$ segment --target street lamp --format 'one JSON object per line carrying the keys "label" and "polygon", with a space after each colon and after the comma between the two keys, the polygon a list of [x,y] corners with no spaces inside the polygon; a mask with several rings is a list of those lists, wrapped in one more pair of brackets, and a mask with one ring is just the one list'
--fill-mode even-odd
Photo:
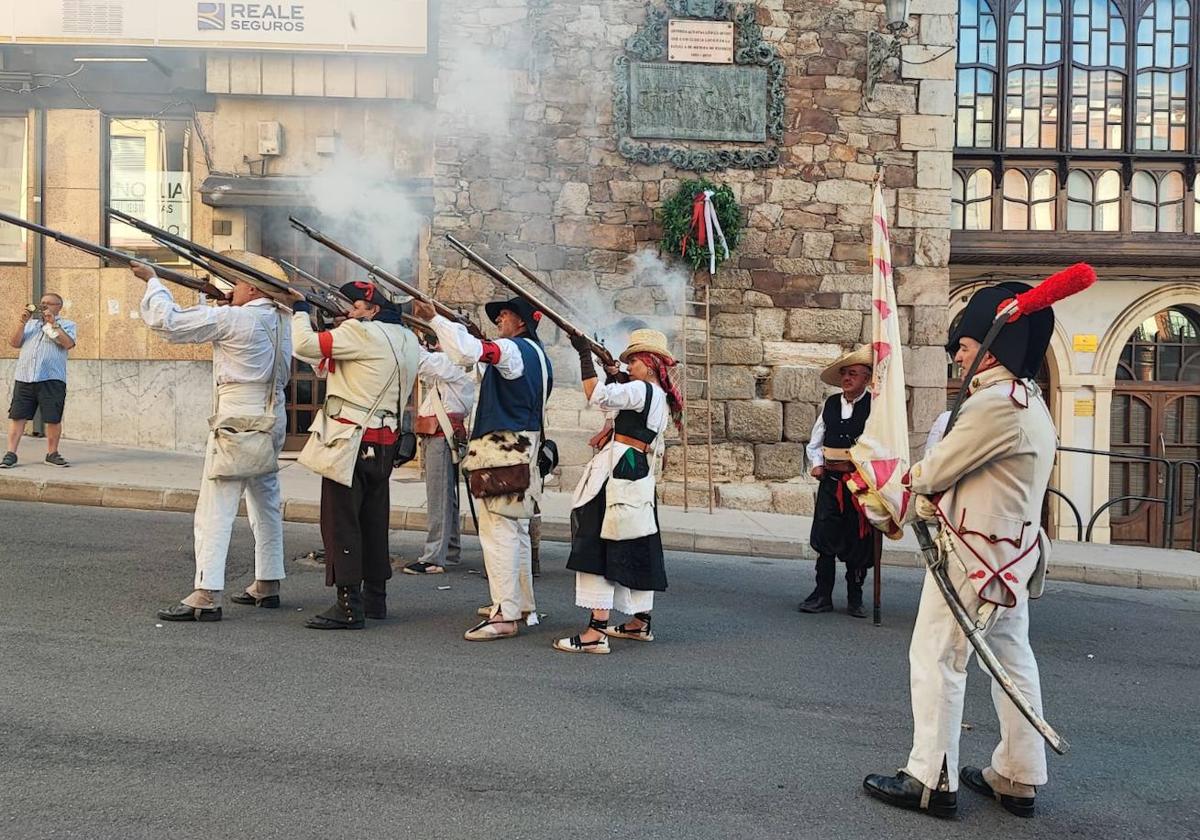
{"label": "street lamp", "polygon": [[867,75],[865,85],[865,96],[869,99],[875,85],[882,74],[885,64],[892,59],[900,60],[902,40],[908,33],[909,0],[885,0],[886,28],[891,37],[874,31],[868,33]]}

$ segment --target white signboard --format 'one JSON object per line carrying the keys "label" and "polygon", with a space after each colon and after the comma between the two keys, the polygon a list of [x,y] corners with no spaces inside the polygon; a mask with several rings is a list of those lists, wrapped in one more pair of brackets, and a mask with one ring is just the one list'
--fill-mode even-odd
{"label": "white signboard", "polygon": [[187,0],[0,0],[0,43],[57,44],[89,44],[198,47],[226,49],[357,52],[426,53],[427,42],[427,0],[296,0],[280,3],[254,2],[202,2]]}
{"label": "white signboard", "polygon": [[[112,207],[184,238],[190,239],[191,177],[189,172],[146,173],[117,170],[113,172],[110,182],[110,203]],[[123,223],[113,222],[110,240],[117,248],[144,247],[153,243],[149,236]]]}
{"label": "white signboard", "polygon": [[669,20],[668,31],[668,61],[728,64],[734,63],[734,23],[729,21],[710,21],[679,19]]}

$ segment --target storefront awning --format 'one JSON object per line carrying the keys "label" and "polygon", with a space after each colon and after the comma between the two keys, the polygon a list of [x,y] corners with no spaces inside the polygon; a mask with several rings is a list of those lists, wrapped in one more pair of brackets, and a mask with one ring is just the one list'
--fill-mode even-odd
{"label": "storefront awning", "polygon": [[[211,207],[309,207],[313,202],[308,178],[280,176],[248,176],[210,175],[200,186],[202,201]],[[391,184],[399,192],[406,196],[418,212],[433,213],[432,180],[427,178],[395,179]]]}

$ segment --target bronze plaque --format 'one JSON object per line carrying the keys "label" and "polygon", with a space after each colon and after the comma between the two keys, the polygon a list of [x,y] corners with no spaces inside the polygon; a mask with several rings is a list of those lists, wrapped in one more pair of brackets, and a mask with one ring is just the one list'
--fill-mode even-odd
{"label": "bronze plaque", "polygon": [[630,137],[647,138],[763,142],[767,139],[767,113],[768,69],[762,66],[744,65],[717,66],[712,65],[630,62]]}

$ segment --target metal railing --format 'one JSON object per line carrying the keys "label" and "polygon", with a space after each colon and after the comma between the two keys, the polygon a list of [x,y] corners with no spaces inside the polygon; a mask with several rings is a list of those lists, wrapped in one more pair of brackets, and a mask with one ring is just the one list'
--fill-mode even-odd
{"label": "metal railing", "polygon": [[1091,542],[1095,526],[1100,517],[1112,507],[1123,502],[1132,501],[1162,505],[1162,535],[1159,548],[1174,548],[1176,516],[1177,486],[1190,469],[1192,477],[1190,550],[1196,552],[1200,543],[1200,461],[1183,459],[1174,460],[1163,457],[1127,454],[1118,452],[1072,447],[1058,446],[1058,452],[1081,454],[1118,459],[1123,462],[1135,462],[1159,465],[1162,471],[1159,480],[1163,487],[1162,495],[1127,494],[1108,499],[1093,512],[1085,526],[1078,506],[1059,488],[1049,487],[1047,493],[1065,501],[1074,515],[1078,541]]}

